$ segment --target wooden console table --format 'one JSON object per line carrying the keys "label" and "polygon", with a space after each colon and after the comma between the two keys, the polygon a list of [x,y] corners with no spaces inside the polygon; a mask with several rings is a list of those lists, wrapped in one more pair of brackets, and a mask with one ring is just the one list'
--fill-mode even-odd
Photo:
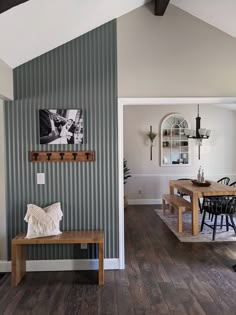
{"label": "wooden console table", "polygon": [[99,256],[98,283],[100,286],[104,284],[104,231],[65,231],[61,234],[56,236],[45,237],[30,239],[25,239],[26,233],[21,233],[16,236],[12,241],[12,267],[11,282],[13,287],[16,287],[24,276],[26,272],[26,245],[39,244],[72,244],[93,243],[97,243],[99,246]]}

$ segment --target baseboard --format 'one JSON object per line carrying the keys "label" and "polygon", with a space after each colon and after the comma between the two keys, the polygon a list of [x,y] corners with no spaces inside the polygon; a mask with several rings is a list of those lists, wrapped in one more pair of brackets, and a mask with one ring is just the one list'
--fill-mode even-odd
{"label": "baseboard", "polygon": [[128,204],[133,205],[143,205],[158,204],[162,204],[162,200],[160,199],[129,199],[128,202]]}
{"label": "baseboard", "polygon": [[[26,270],[29,271],[63,271],[84,270],[98,270],[98,259],[82,259],[72,260],[66,259],[64,260],[35,260],[26,262]],[[114,258],[112,259],[104,259],[104,270],[115,270],[119,269],[119,258]],[[0,261],[0,272],[11,272],[11,261]]]}

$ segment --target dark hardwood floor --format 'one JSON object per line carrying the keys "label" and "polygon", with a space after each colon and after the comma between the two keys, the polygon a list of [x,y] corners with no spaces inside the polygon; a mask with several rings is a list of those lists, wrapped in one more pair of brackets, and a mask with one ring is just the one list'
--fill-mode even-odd
{"label": "dark hardwood floor", "polygon": [[28,273],[24,279],[17,288],[11,288],[9,273],[0,280],[0,314],[32,314],[36,315],[55,314],[106,314],[110,315],[117,314],[125,315],[140,314],[175,314],[184,315],[188,314],[231,315],[236,315],[236,274],[232,269],[232,265],[236,263],[236,243],[180,243],[177,239],[153,211],[156,206],[129,206],[125,213],[126,245],[126,269],[122,271],[105,271],[105,285],[101,289],[96,285],[97,277],[97,272],[50,272]]}

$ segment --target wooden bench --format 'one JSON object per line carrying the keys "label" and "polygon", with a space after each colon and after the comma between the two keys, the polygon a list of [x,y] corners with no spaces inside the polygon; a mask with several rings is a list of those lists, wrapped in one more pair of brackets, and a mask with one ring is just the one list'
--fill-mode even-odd
{"label": "wooden bench", "polygon": [[65,231],[61,234],[56,236],[45,237],[30,239],[25,239],[26,233],[21,233],[16,236],[12,241],[12,267],[11,282],[13,287],[16,287],[24,276],[26,272],[26,245],[39,244],[72,244],[93,243],[97,243],[99,247],[99,256],[98,283],[100,286],[104,284],[104,231]]}
{"label": "wooden bench", "polygon": [[183,198],[177,195],[171,194],[163,194],[162,197],[162,203],[163,213],[165,216],[166,206],[166,202],[171,206],[178,210],[178,232],[180,232],[181,234],[183,225],[182,215],[184,211],[192,211],[192,206],[190,202]]}

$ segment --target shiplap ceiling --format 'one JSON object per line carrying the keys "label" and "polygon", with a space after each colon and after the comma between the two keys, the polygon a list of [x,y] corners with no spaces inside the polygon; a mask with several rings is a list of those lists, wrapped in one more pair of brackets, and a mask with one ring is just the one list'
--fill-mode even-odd
{"label": "shiplap ceiling", "polygon": [[[97,1],[93,0],[31,0],[0,14],[0,58],[13,68],[26,62],[87,32],[111,20],[129,12],[149,2],[148,0],[101,0]],[[236,24],[235,20],[236,6],[236,0],[171,0],[170,3],[176,6],[233,36],[236,37]]]}

